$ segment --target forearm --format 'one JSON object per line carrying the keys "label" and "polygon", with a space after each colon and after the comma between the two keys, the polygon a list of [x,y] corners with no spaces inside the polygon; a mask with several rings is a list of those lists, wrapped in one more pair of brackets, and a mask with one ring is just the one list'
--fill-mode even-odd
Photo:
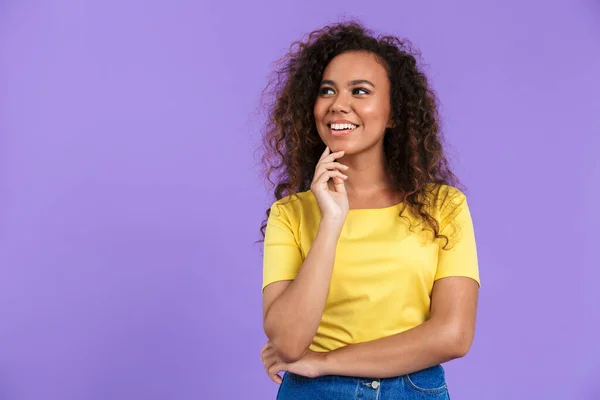
{"label": "forearm", "polygon": [[358,376],[377,378],[383,378],[399,376],[418,371],[465,355],[468,350],[469,345],[457,329],[448,323],[430,320],[414,328],[404,332],[384,338],[368,342],[354,344],[329,352],[324,357],[322,375],[333,375]]}
{"label": "forearm", "polygon": [[337,225],[326,221],[322,221],[314,241],[295,279],[277,299],[266,313],[265,322],[265,332],[276,350],[289,361],[300,358],[311,343],[320,323],[328,294],[340,229]]}

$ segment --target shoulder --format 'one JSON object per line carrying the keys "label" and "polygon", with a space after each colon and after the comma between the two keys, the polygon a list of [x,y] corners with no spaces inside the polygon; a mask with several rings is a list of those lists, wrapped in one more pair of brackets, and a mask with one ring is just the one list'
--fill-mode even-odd
{"label": "shoulder", "polygon": [[466,197],[465,193],[460,189],[456,187],[444,184],[428,184],[427,189],[434,197],[436,201],[441,204],[444,204],[449,201],[463,201]]}
{"label": "shoulder", "polygon": [[319,209],[315,198],[312,192],[309,189],[308,191],[295,193],[278,200],[271,205],[271,212],[278,216],[283,215],[292,220],[299,220],[304,215]]}
{"label": "shoulder", "polygon": [[451,214],[458,208],[459,208],[465,204],[467,200],[466,195],[461,189],[445,184],[428,184],[428,185],[425,191],[426,199],[426,203],[430,205],[437,214],[443,217],[449,214]]}

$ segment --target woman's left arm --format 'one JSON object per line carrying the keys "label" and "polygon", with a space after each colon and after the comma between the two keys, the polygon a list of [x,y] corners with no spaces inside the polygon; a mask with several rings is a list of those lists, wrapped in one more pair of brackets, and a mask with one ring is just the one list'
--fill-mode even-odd
{"label": "woman's left arm", "polygon": [[465,277],[447,277],[436,280],[432,289],[431,312],[430,319],[416,327],[401,333],[373,341],[348,345],[336,350],[321,355],[318,368],[319,375],[338,375],[382,378],[398,376],[418,371],[466,355],[471,345],[474,335],[479,286],[475,280]]}

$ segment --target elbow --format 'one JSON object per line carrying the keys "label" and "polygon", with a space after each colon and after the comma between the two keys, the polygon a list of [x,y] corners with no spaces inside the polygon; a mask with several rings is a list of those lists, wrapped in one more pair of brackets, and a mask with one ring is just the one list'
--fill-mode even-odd
{"label": "elbow", "polygon": [[271,343],[277,354],[281,359],[283,361],[287,363],[292,363],[301,359],[308,348],[309,344],[304,345],[300,339],[295,338],[290,335],[285,335],[280,332],[277,333],[270,329],[265,329],[265,333]]}
{"label": "elbow", "polygon": [[291,341],[283,342],[284,341],[273,340],[272,344],[278,356],[286,363],[293,363],[299,361],[304,355],[306,353],[307,347]]}
{"label": "elbow", "polygon": [[454,359],[465,357],[470,349],[471,344],[470,343],[463,340],[457,340],[457,341],[454,346],[454,351],[453,358],[456,358]]}
{"label": "elbow", "polygon": [[451,359],[455,359],[465,357],[469,351],[471,347],[473,340],[473,332],[466,328],[459,325],[456,325],[451,327],[447,330],[448,334],[447,347],[450,350],[448,355]]}
{"label": "elbow", "polygon": [[263,325],[265,334],[271,343],[276,353],[282,361],[289,363],[293,363],[301,359],[305,354],[312,341],[312,336],[303,338],[298,330],[292,330],[286,329],[281,325],[277,325],[271,321],[265,318]]}

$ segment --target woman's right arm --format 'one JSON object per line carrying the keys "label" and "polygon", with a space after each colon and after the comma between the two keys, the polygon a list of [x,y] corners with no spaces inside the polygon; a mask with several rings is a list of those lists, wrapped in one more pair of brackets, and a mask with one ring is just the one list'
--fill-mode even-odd
{"label": "woman's right arm", "polygon": [[311,343],[320,323],[324,309],[332,274],[337,243],[341,230],[340,224],[336,221],[322,220],[320,224],[314,241],[294,281],[281,281],[273,283],[265,287],[263,297],[263,321],[265,333],[280,356],[286,362],[294,362],[301,358]]}
{"label": "woman's right arm", "polygon": [[[281,358],[287,362],[293,362],[301,358],[311,343],[320,323],[326,302],[332,274],[337,244],[349,207],[344,181],[348,177],[339,170],[347,171],[348,167],[334,161],[344,155],[343,151],[331,153],[328,146],[317,163],[311,188],[321,212],[321,220],[314,240],[296,276],[293,281],[278,281],[266,286],[263,292],[263,324],[266,335]],[[331,180],[332,187],[328,186]]]}

